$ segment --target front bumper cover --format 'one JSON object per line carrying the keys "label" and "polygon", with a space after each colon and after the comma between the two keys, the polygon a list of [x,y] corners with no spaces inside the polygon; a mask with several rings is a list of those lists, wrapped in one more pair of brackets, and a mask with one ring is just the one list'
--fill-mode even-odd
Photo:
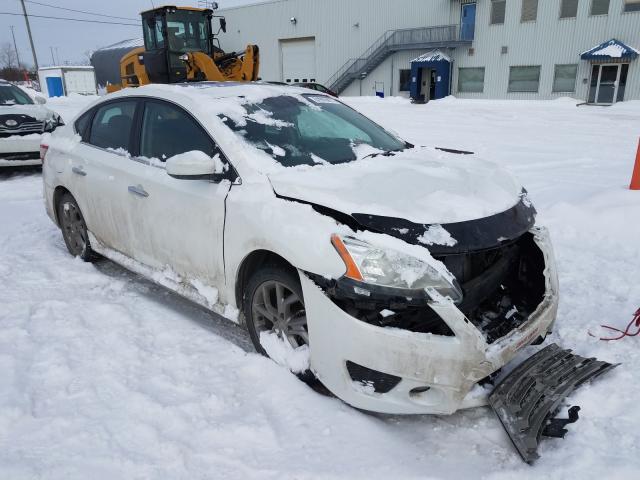
{"label": "front bumper cover", "polygon": [[570,350],[564,350],[555,344],[551,344],[522,363],[497,385],[489,397],[489,402],[523,460],[530,464],[538,458],[537,447],[542,436],[563,437],[566,432],[564,426],[577,420],[579,407],[572,407],[568,420],[550,418],[555,414],[564,398],[581,385],[617,366],[609,363],[572,354]]}
{"label": "front bumper cover", "polygon": [[[413,332],[397,328],[387,328],[371,325],[348,314],[334,303],[308,276],[301,272],[302,289],[307,309],[307,318],[310,340],[310,358],[311,368],[319,379],[333,394],[354,407],[377,412],[403,414],[450,414],[459,409],[486,404],[486,393],[477,391],[476,384],[509,362],[521,348],[546,335],[550,331],[555,320],[558,303],[558,286],[552,249],[546,229],[532,229],[535,241],[544,256],[545,264],[544,272],[546,288],[543,300],[525,322],[500,339],[489,345],[480,330],[451,302],[434,303],[429,305],[449,326],[454,335],[450,336]],[[367,388],[352,379],[347,368],[347,361],[389,376],[400,377],[401,381],[390,391],[383,393]]]}
{"label": "front bumper cover", "polygon": [[41,165],[40,154],[40,147],[41,137],[38,133],[25,136],[13,136],[5,138],[0,138],[0,166]]}

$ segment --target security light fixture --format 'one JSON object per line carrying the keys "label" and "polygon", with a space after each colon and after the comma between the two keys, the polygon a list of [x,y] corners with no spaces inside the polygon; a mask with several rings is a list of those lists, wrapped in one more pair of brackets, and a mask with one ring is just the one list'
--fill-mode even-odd
{"label": "security light fixture", "polygon": [[297,22],[297,21],[296,17],[291,17],[290,20],[291,24],[295,25]]}

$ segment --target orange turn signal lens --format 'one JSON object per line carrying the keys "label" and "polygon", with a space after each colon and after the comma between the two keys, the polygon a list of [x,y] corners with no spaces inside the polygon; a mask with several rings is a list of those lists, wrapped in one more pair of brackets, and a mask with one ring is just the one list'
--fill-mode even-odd
{"label": "orange turn signal lens", "polygon": [[363,277],[354,261],[339,235],[333,234],[331,237],[331,242],[334,247],[342,259],[346,266],[346,271],[344,275],[349,278],[359,281],[363,281]]}

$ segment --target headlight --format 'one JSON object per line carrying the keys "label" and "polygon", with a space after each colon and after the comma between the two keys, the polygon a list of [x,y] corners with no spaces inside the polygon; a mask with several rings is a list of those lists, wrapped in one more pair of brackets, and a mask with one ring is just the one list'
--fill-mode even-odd
{"label": "headlight", "polygon": [[55,130],[58,126],[63,126],[64,122],[63,121],[59,115],[55,115],[50,118],[48,118],[45,122],[45,129],[44,127],[45,132],[51,132]]}
{"label": "headlight", "polygon": [[455,302],[461,301],[463,296],[460,288],[453,277],[447,278],[434,267],[417,258],[392,249],[377,247],[365,242],[349,237],[343,238],[334,234],[331,238],[332,243],[342,258],[347,268],[345,277],[367,284],[383,287],[400,289],[405,292],[398,294],[411,295],[410,291],[425,291],[434,300],[439,296],[449,297]]}

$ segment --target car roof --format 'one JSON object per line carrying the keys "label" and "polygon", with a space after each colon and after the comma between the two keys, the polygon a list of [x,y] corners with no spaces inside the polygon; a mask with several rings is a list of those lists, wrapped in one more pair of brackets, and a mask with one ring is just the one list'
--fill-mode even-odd
{"label": "car roof", "polygon": [[163,84],[151,84],[133,89],[127,89],[119,91],[125,96],[131,95],[132,96],[139,94],[169,98],[175,94],[183,94],[188,96],[191,92],[206,95],[212,98],[257,97],[269,97],[283,95],[288,95],[309,94],[309,90],[304,88],[286,85],[280,85],[264,82],[223,82],[205,81],[203,82],[194,82],[173,84],[169,85]]}

